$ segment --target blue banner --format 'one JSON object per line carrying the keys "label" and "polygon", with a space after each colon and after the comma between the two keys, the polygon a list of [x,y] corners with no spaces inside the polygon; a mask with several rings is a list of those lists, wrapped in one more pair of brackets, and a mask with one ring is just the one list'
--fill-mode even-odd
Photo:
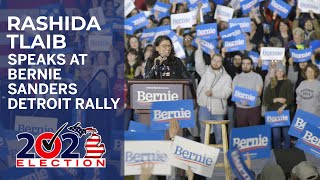
{"label": "blue banner", "polygon": [[147,131],[151,129],[146,125],[139,122],[131,121],[130,122],[128,131],[135,132],[143,131]]}
{"label": "blue banner", "polygon": [[216,23],[210,23],[208,24],[197,25],[196,28],[196,36],[199,37],[203,39],[214,39],[218,38],[218,34],[217,25]]}
{"label": "blue banner", "polygon": [[266,124],[271,126],[272,127],[279,127],[290,126],[290,115],[289,110],[284,110],[282,114],[278,114],[278,112],[276,111],[269,111],[265,112],[265,120]]}
{"label": "blue banner", "polygon": [[156,39],[158,35],[165,35],[169,34],[172,30],[171,31],[171,26],[169,25],[165,25],[167,26],[162,26],[154,28],[153,28],[155,31],[154,30],[155,34],[153,38],[154,41]]}
{"label": "blue banner", "polygon": [[146,140],[144,141],[151,140],[165,140],[165,135],[163,131],[145,131],[137,132],[125,131],[124,134],[124,140],[132,140],[130,141],[139,140]]}
{"label": "blue banner", "polygon": [[189,11],[192,11],[197,9],[198,8],[198,4],[201,3],[202,3],[202,10],[204,14],[209,12],[211,11],[210,7],[209,2],[208,0],[189,0],[190,3],[189,3],[188,7]]}
{"label": "blue banner", "polygon": [[238,36],[242,34],[242,30],[241,30],[240,26],[234,26],[234,27],[226,29],[226,30],[220,32],[219,34],[220,36],[223,40],[227,38]]}
{"label": "blue banner", "polygon": [[230,52],[246,50],[246,39],[245,35],[242,34],[234,37],[226,38],[224,40],[224,47],[226,48],[226,52]]}
{"label": "blue banner", "polygon": [[250,153],[251,160],[252,159],[270,158],[271,148],[271,127],[267,125],[261,125],[259,126],[253,126],[241,128],[233,128],[231,131],[230,143],[230,147],[234,147],[239,149],[243,156],[247,153]]}
{"label": "blue banner", "polygon": [[287,19],[287,17],[290,12],[292,7],[288,4],[281,0],[271,0],[271,2],[270,2],[268,7],[271,11],[279,13],[278,14],[278,15],[285,19],[286,17]]}
{"label": "blue banner", "polygon": [[312,125],[319,127],[320,125],[320,120],[319,122],[320,117],[317,116],[313,114],[306,112],[302,110],[299,109],[297,110],[292,123],[289,130],[289,135],[299,138],[301,133],[304,129],[306,125],[310,123]]}
{"label": "blue banner", "polygon": [[312,55],[312,48],[308,48],[303,50],[292,49],[288,49],[290,50],[290,54],[294,61],[295,62],[299,63],[301,62],[305,62],[310,60]]}
{"label": "blue banner", "polygon": [[313,52],[318,48],[320,47],[320,40],[315,40],[310,43],[310,49],[311,47]]}
{"label": "blue banner", "polygon": [[[214,40],[212,40],[204,39],[200,38],[201,46],[202,51],[208,54],[209,56],[213,50],[214,51],[217,53],[219,53],[218,51],[217,44],[218,46],[218,41]],[[195,42],[195,38],[192,42],[192,45],[196,47],[198,47],[197,43]]]}
{"label": "blue banner", "polygon": [[235,18],[231,19],[228,21],[229,27],[229,28],[239,25],[243,33],[244,32],[251,32],[251,20],[248,16],[248,18]]}
{"label": "blue banner", "polygon": [[145,13],[142,12],[129,18],[125,20],[125,28],[126,30],[126,25],[130,25],[130,23],[132,23],[134,27],[134,30],[138,30],[145,27],[149,24],[149,22],[145,14]]}
{"label": "blue banner", "polygon": [[240,3],[241,9],[243,14],[247,14],[252,10],[250,9],[255,8],[259,6],[258,0],[242,0],[244,1],[240,1]]}
{"label": "blue banner", "polygon": [[266,61],[262,61],[262,70],[267,71],[268,71],[269,67],[269,65],[270,61],[264,60]]}
{"label": "blue banner", "polygon": [[193,100],[179,100],[177,101],[166,101],[156,102],[152,103],[151,110],[151,129],[158,130],[164,130],[169,129],[169,124],[171,119],[177,119],[179,124],[181,128],[191,128],[195,126],[194,115],[194,111]]}
{"label": "blue banner", "polygon": [[183,41],[182,37],[178,36],[174,31],[171,31],[167,36],[171,39],[174,46],[175,55],[179,58],[182,59],[186,58],[186,56],[183,45]]}
{"label": "blue banner", "polygon": [[232,171],[238,180],[255,180],[254,176],[253,175],[247,166],[239,150],[235,148],[230,148],[228,152],[227,153],[227,157],[231,167]]}
{"label": "blue banner", "polygon": [[310,124],[307,124],[304,130],[301,134],[301,135],[296,144],[296,147],[308,153],[313,155],[318,158],[320,158],[320,129]]}
{"label": "blue banner", "polygon": [[233,102],[237,102],[241,103],[245,101],[246,101],[249,106],[254,106],[256,105],[257,95],[258,97],[258,92],[253,90],[237,86],[236,86],[232,95],[232,99],[231,99]]}
{"label": "blue banner", "polygon": [[255,66],[257,66],[259,57],[261,55],[259,53],[254,51],[250,51],[248,54],[248,55],[253,61]]}
{"label": "blue banner", "polygon": [[188,0],[171,0],[168,2],[173,3],[188,3]]}
{"label": "blue banner", "polygon": [[149,29],[144,29],[140,38],[141,42],[143,40],[149,41],[152,41],[154,36],[157,29],[158,28],[147,28]]}
{"label": "blue banner", "polygon": [[157,1],[155,5],[154,4],[152,11],[151,9],[151,14],[154,14],[156,10],[157,11],[159,12],[158,17],[157,21],[158,20],[159,20],[167,16],[170,16],[170,12],[169,11],[171,7],[171,4],[164,3],[159,1]]}

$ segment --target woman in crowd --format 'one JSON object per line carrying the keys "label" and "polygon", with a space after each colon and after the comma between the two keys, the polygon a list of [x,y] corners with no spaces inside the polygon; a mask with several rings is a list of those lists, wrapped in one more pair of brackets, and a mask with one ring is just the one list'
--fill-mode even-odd
{"label": "woman in crowd", "polygon": [[306,80],[302,81],[296,90],[297,97],[296,100],[297,104],[297,108],[310,113],[320,116],[320,81],[316,79],[319,77],[319,70],[317,66],[313,64],[308,64],[306,68],[306,70],[303,74]]}
{"label": "woman in crowd", "polygon": [[[280,62],[278,62],[275,69],[276,69],[274,78],[272,78],[270,83],[265,91],[264,98],[264,104],[266,105],[267,111],[277,111],[279,115],[283,113],[284,110],[290,109],[291,103],[292,105],[293,94],[292,85],[286,76],[286,69],[284,65]],[[273,146],[276,150],[281,148],[281,135],[283,136],[284,144],[284,149],[289,149],[290,147],[290,137],[288,133],[289,129],[289,127],[273,127],[272,129],[273,141]]]}
{"label": "woman in crowd", "polygon": [[128,39],[127,49],[129,50],[130,49],[134,49],[138,52],[137,53],[139,59],[143,59],[143,55],[141,47],[141,43],[137,37],[135,36],[130,36]]}
{"label": "woman in crowd", "polygon": [[125,70],[124,74],[127,80],[128,79],[133,79],[135,76],[135,72],[137,68],[137,67],[141,65],[141,62],[138,56],[138,54],[136,50],[134,49],[129,49],[129,50],[126,55],[125,64]]}
{"label": "woman in crowd", "polygon": [[146,64],[145,73],[145,79],[190,79],[191,77],[185,66],[179,58],[175,57],[175,53],[171,39],[167,36],[163,35],[164,36],[158,36],[156,39],[154,43],[152,56],[149,58]]}

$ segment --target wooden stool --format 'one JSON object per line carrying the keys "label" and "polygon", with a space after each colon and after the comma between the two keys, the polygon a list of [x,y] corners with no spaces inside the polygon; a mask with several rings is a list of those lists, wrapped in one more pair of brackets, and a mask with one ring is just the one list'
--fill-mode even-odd
{"label": "wooden stool", "polygon": [[[225,172],[226,180],[231,180],[231,171],[229,163],[228,164],[227,154],[226,154],[228,150],[228,142],[226,124],[227,124],[231,121],[227,120],[221,120],[217,121],[207,120],[203,120],[202,123],[205,124],[205,137],[204,144],[212,147],[219,148],[223,148],[224,162],[222,163],[218,163],[217,162],[216,167],[222,168],[224,167]],[[222,144],[209,144],[210,136],[211,125],[221,125],[222,129]]]}

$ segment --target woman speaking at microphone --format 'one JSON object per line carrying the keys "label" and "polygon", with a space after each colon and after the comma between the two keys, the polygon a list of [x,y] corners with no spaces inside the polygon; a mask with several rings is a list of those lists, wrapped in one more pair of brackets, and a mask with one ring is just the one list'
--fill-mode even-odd
{"label": "woman speaking at microphone", "polygon": [[152,55],[147,61],[145,69],[145,74],[144,78],[147,79],[187,79],[191,78],[191,76],[182,62],[179,58],[175,57],[175,54],[173,46],[171,39],[167,36],[161,35],[163,36],[158,36],[155,41],[153,47],[153,51]]}

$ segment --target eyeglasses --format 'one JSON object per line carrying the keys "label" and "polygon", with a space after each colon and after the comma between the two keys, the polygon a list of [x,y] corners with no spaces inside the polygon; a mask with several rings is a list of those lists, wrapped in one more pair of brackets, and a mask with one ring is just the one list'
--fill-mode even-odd
{"label": "eyeglasses", "polygon": [[183,39],[186,41],[192,41],[194,39],[188,38]]}
{"label": "eyeglasses", "polygon": [[167,49],[167,48],[171,48],[171,45],[161,45],[161,47]]}

